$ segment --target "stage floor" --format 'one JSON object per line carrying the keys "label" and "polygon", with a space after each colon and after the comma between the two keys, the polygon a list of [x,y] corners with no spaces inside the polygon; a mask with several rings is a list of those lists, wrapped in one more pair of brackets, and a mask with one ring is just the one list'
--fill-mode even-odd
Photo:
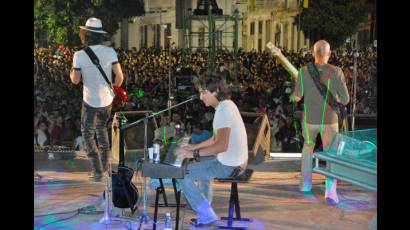
{"label": "stage floor", "polygon": [[[258,165],[252,165],[248,167],[255,170],[250,182],[238,184],[241,211],[241,216],[251,218],[252,222],[234,222],[234,226],[246,227],[250,229],[293,229],[334,229],[367,229],[370,222],[377,209],[377,194],[344,182],[338,183],[338,191],[340,203],[335,206],[327,205],[324,199],[324,177],[315,173],[313,177],[313,193],[307,194],[298,191],[298,185],[300,174],[300,165],[299,160],[276,160],[268,159]],[[137,223],[122,221],[106,226],[99,223],[104,213],[91,211],[78,214],[76,210],[91,205],[97,205],[105,185],[101,183],[89,182],[87,168],[76,166],[76,161],[43,160],[37,162],[36,168],[38,173],[42,176],[41,180],[35,177],[34,196],[34,216],[35,229],[138,229],[138,218],[143,211],[142,194],[142,178],[140,174],[136,177],[134,183],[139,191],[139,202],[138,209],[131,218]],[[219,216],[227,216],[229,200],[230,183],[213,182],[213,207]],[[195,218],[195,213],[187,207],[180,210],[180,229],[194,229],[189,223],[191,218]],[[141,225],[141,229],[152,229],[152,222],[154,209],[151,205],[155,200],[155,190],[148,187],[148,215],[152,221]],[[165,213],[170,211],[175,225],[175,208],[159,208],[159,221],[157,229],[163,229],[163,218]],[[172,188],[167,186],[166,190],[168,199],[171,204],[175,202]],[[218,224],[226,225],[226,221],[219,220]],[[184,205],[186,201],[182,195],[181,201]],[[115,209],[114,213],[120,213],[121,210]],[[71,169],[66,165],[72,165]]]}

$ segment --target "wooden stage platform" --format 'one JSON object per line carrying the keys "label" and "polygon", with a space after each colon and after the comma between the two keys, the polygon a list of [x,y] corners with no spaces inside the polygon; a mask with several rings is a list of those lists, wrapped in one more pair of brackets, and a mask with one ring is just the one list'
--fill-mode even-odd
{"label": "wooden stage platform", "polygon": [[[312,193],[306,194],[298,191],[298,185],[300,174],[300,160],[284,160],[266,159],[263,163],[248,166],[255,170],[250,182],[238,184],[241,212],[242,217],[252,218],[252,222],[234,222],[234,226],[242,226],[251,229],[275,229],[292,230],[296,229],[349,230],[368,229],[371,220],[377,209],[377,194],[347,183],[339,182],[338,189],[340,203],[335,206],[327,205],[324,199],[324,177],[315,173],[313,177],[313,188]],[[35,160],[36,173],[42,176],[41,179],[35,177],[34,190],[34,229],[138,229],[138,223],[125,222],[118,222],[108,226],[98,223],[103,216],[102,211],[87,208],[78,213],[78,209],[95,205],[98,209],[99,199],[105,185],[101,183],[89,182],[87,177],[89,169],[88,161],[77,157],[71,160],[61,159],[50,160],[46,159]],[[213,182],[213,207],[219,216],[226,216],[229,202],[229,195],[230,183]],[[196,229],[189,226],[190,219],[195,217],[195,213],[187,207],[181,209],[180,229]],[[142,197],[142,179],[140,171],[134,182],[138,189],[140,194],[138,209],[131,218],[137,222],[143,210]],[[172,217],[175,222],[175,208],[159,208],[159,221],[157,229],[163,229],[163,217],[166,212],[171,212]],[[141,229],[152,229],[152,223],[154,208],[149,205],[147,210],[151,221],[141,225]],[[148,197],[148,204],[152,204],[155,199],[155,190],[147,187]],[[174,203],[173,191],[171,187],[166,189],[169,202]],[[220,220],[217,224],[226,224],[226,221]],[[186,203],[186,199],[182,196],[182,204]],[[114,213],[122,213],[117,208]]]}

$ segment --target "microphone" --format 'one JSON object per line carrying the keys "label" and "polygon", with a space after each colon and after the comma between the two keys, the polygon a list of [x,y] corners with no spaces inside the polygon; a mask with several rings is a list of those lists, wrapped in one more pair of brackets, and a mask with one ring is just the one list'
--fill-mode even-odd
{"label": "microphone", "polygon": [[199,96],[196,94],[191,96],[188,98],[194,100],[195,99],[199,99]]}

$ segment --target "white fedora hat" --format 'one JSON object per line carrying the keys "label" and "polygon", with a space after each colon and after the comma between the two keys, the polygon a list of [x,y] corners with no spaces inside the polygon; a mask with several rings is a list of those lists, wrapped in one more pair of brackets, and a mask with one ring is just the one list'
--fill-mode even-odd
{"label": "white fedora hat", "polygon": [[85,26],[80,26],[81,29],[87,30],[92,32],[106,34],[107,32],[102,30],[102,24],[100,19],[93,17],[88,19]]}

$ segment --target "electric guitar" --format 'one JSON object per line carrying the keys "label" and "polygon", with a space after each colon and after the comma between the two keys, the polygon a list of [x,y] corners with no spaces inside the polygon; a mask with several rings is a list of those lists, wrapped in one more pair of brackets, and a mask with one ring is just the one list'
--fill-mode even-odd
{"label": "electric guitar", "polygon": [[298,77],[298,71],[288,60],[282,53],[280,49],[275,46],[272,42],[268,42],[266,46],[272,54],[281,64],[297,81]]}
{"label": "electric guitar", "polygon": [[125,106],[127,98],[128,98],[128,94],[127,93],[123,88],[112,85],[112,89],[114,92],[115,96],[113,100],[113,104],[112,109],[115,113],[116,112],[120,110]]}

